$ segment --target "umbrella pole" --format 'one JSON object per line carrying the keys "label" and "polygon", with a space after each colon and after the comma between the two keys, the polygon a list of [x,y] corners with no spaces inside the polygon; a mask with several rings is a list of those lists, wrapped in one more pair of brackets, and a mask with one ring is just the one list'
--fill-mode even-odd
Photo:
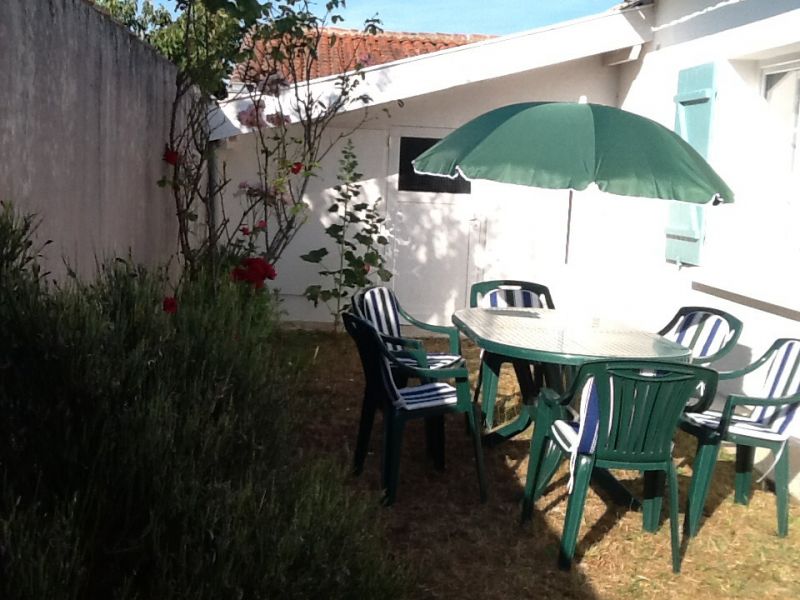
{"label": "umbrella pole", "polygon": [[566,239],[565,250],[565,255],[564,264],[568,264],[569,252],[570,239],[571,227],[571,219],[573,204],[573,191],[571,188],[569,191],[568,213],[567,218]]}

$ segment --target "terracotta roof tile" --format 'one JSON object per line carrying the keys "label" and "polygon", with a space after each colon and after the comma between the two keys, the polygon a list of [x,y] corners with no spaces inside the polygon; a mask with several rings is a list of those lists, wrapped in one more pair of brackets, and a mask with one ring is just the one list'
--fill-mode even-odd
{"label": "terracotta roof tile", "polygon": [[[365,67],[373,66],[421,55],[480,41],[494,37],[488,35],[425,33],[385,32],[372,35],[357,31],[337,28],[328,28],[324,31],[332,35],[323,37],[318,50],[318,59],[314,64],[309,75],[311,79],[339,74],[353,69],[358,62]],[[267,69],[265,58],[265,43],[257,40],[253,50],[254,58],[246,65],[239,65],[233,78],[241,80],[246,68],[250,69],[247,79],[251,81],[261,79]],[[335,43],[329,42],[335,35]],[[301,74],[297,79],[306,79]]]}

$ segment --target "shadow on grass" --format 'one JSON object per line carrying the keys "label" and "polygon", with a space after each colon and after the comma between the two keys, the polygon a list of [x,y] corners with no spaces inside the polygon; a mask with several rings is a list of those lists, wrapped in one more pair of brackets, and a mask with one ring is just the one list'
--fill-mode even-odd
{"label": "shadow on grass", "polygon": [[[413,598],[495,598],[526,597],[592,599],[599,597],[578,562],[567,572],[558,569],[557,559],[563,519],[537,506],[532,521],[520,527],[520,511],[529,443],[528,436],[521,436],[493,448],[483,447],[490,496],[485,505],[479,502],[478,482],[470,436],[466,435],[462,415],[448,415],[445,419],[445,470],[439,472],[427,454],[424,422],[415,420],[406,425],[401,453],[399,483],[395,504],[380,511],[390,543],[398,559],[408,564],[416,575]],[[352,463],[363,390],[361,367],[349,337],[303,332],[312,354],[319,347],[318,357],[336,357],[334,364],[319,360],[310,367],[307,394],[316,407],[306,426],[307,451],[337,455],[348,468]],[[362,475],[350,478],[350,484],[379,501],[381,496],[380,474],[383,431],[382,414],[377,413]],[[539,504],[548,505],[555,501],[550,495]],[[563,485],[554,494],[563,495]]]}

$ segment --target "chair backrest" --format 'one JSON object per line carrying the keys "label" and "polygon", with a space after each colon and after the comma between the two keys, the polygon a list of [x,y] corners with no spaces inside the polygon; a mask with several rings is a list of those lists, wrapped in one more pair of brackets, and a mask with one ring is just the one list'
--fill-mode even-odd
{"label": "chair backrest", "polygon": [[703,307],[688,306],[680,308],[674,317],[659,333],[668,339],[691,349],[693,363],[706,364],[716,360],[729,353],[735,346],[739,338],[743,326],[742,322],[728,313],[718,309]]}
{"label": "chair backrest", "polygon": [[[794,396],[800,393],[800,339],[783,338],[776,341],[758,361],[763,363],[747,376],[759,379],[763,378],[759,395],[764,398],[780,398]],[[753,407],[752,419],[757,422],[768,427],[773,433],[783,434],[796,417],[798,404],[777,406],[761,406]]]}
{"label": "chair backrest", "polygon": [[365,289],[361,289],[354,293],[351,299],[349,312],[360,318],[365,318],[364,309],[364,295],[367,290]]}
{"label": "chair backrest", "polygon": [[[371,323],[376,330],[383,334],[395,337],[401,337],[400,324],[400,318],[396,298],[392,290],[384,286],[378,286],[364,290],[359,300],[360,305],[358,309],[362,318]],[[394,345],[390,345],[390,350],[399,350]]]}
{"label": "chair backrest", "polygon": [[475,283],[471,286],[470,295],[470,307],[497,308],[517,307],[538,308],[546,307],[552,309],[554,305],[551,294],[547,286],[531,282],[516,280],[493,280]]}
{"label": "chair backrest", "polygon": [[350,335],[356,344],[361,361],[365,379],[367,396],[378,400],[385,405],[398,403],[399,396],[386,355],[385,347],[376,330],[371,323],[350,313],[343,313],[342,318],[345,329]]}
{"label": "chair backrest", "polygon": [[578,373],[576,384],[582,392],[577,452],[595,455],[596,460],[626,464],[656,463],[670,460],[674,435],[682,412],[695,393],[699,385],[703,385],[703,407],[710,404],[716,392],[718,376],[716,371],[698,366],[665,362],[621,360],[617,361],[595,361],[583,364]]}

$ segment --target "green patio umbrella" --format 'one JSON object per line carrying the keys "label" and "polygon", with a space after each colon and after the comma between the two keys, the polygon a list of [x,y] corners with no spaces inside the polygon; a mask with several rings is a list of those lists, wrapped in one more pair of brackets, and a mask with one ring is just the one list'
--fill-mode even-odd
{"label": "green patio umbrella", "polygon": [[573,190],[579,191],[594,183],[604,192],[619,195],[668,199],[701,204],[709,202],[733,202],[733,193],[699,153],[678,135],[653,120],[616,108],[588,103],[532,102],[504,106],[481,115],[451,133],[413,161],[415,171],[420,174],[487,180],[542,188],[570,190],[565,258],[567,263]]}

